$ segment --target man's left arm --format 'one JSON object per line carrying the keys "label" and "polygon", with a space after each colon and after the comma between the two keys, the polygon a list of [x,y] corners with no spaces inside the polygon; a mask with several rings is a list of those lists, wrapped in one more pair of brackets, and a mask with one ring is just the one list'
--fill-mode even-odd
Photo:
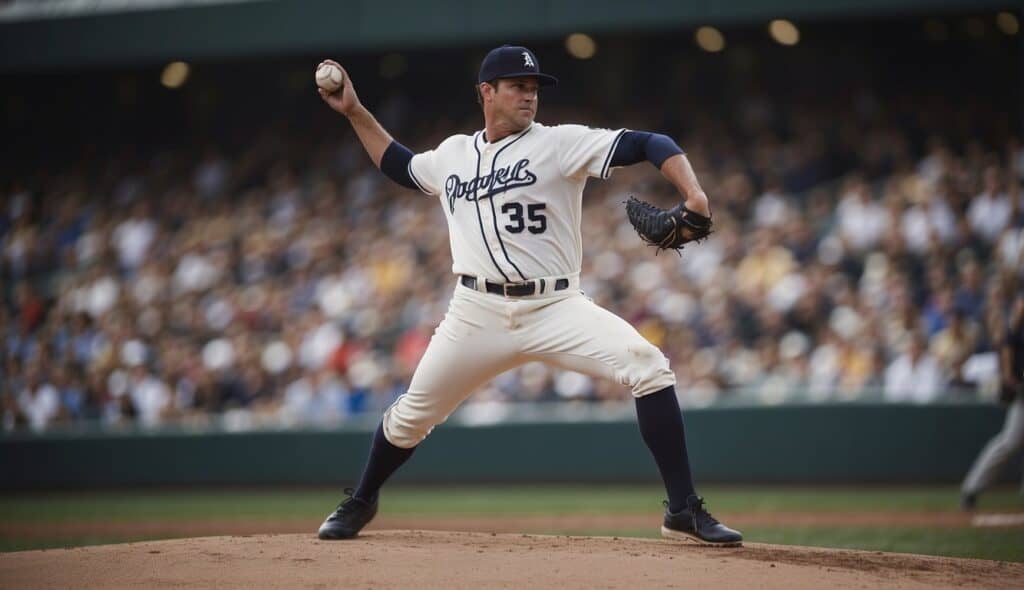
{"label": "man's left arm", "polygon": [[710,208],[708,198],[698,182],[696,175],[690,163],[684,154],[680,153],[665,160],[660,169],[661,173],[675,186],[683,198],[683,203],[686,208],[705,217],[710,217]]}
{"label": "man's left arm", "polygon": [[625,133],[614,148],[611,160],[611,167],[634,164],[646,160],[659,169],[663,176],[676,187],[683,200],[681,204],[667,211],[632,197],[627,201],[627,214],[634,227],[645,241],[662,249],[678,249],[688,242],[705,238],[710,234],[712,224],[708,198],[701,187],[694,171],[683,151],[672,139],[662,134],[639,131],[630,131]]}
{"label": "man's left arm", "polygon": [[686,155],[676,142],[666,135],[642,131],[627,131],[616,145],[611,160],[611,168],[647,161],[659,169],[663,176],[676,187],[683,199],[683,204],[687,209],[706,217],[710,216],[709,202]]}

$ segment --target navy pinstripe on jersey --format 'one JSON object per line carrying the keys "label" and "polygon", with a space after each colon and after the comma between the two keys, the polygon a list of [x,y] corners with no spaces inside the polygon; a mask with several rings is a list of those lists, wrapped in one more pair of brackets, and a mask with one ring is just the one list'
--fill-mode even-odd
{"label": "navy pinstripe on jersey", "polygon": [[[499,243],[506,259],[512,266],[520,276],[521,280],[527,280],[527,278],[516,264],[511,259],[506,248],[501,236],[494,203],[495,199],[493,193],[489,200],[492,212],[492,216],[495,232],[498,238]],[[530,132],[530,127],[520,134],[520,135],[497,150],[492,160],[490,168],[493,173],[498,157],[503,151],[520,140]]]}
{"label": "navy pinstripe on jersey", "polygon": [[[474,181],[474,199],[480,231],[485,247],[492,262],[499,272],[504,278],[506,282],[510,282],[508,276],[496,260],[491,250],[484,228],[480,211],[478,192],[479,183]],[[482,132],[474,136],[473,143],[473,147],[476,154],[475,179],[480,178],[481,153],[477,144],[477,138]]]}

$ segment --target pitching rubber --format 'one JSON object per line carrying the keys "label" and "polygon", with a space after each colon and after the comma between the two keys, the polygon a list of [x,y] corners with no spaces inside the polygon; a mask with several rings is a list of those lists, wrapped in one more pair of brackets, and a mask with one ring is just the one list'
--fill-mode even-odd
{"label": "pitching rubber", "polygon": [[741,547],[743,541],[718,543],[710,542],[691,534],[675,530],[662,526],[661,529],[662,537],[667,539],[678,540],[694,543],[703,546],[726,547]]}

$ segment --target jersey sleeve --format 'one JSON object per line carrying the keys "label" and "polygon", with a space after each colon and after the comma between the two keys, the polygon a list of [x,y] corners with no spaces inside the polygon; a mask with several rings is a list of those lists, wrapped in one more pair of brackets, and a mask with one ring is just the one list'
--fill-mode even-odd
{"label": "jersey sleeve", "polygon": [[408,166],[409,176],[420,190],[428,195],[436,196],[440,194],[440,186],[436,164],[437,158],[437,150],[432,150],[416,154],[410,160]]}
{"label": "jersey sleeve", "polygon": [[612,156],[626,129],[611,130],[607,129],[596,129],[580,125],[562,125],[555,128],[558,134],[559,154],[559,163],[562,174],[567,177],[576,178],[592,177],[599,178],[608,178]]}

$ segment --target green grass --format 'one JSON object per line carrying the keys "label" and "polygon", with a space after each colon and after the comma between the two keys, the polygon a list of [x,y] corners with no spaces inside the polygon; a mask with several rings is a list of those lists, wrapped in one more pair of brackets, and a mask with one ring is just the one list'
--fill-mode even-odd
{"label": "green grass", "polygon": [[[0,495],[0,523],[119,522],[144,521],[321,519],[342,497],[337,489],[199,490],[92,492]],[[583,486],[521,486],[494,487],[389,487],[383,499],[383,510],[390,515],[443,516],[471,515],[616,514],[659,511],[663,492],[657,486],[590,485]],[[857,527],[774,527],[744,530],[748,541],[850,548],[1024,561],[1024,529],[955,529]],[[958,494],[955,487],[827,487],[731,486],[702,488],[713,512],[816,512],[957,511]],[[0,535],[0,551],[72,546],[138,540],[144,537],[11,538]],[[1024,500],[1014,489],[1000,489],[982,497],[981,509],[1022,511]],[[657,527],[643,530],[579,530],[550,532],[594,535],[650,537],[657,534]]]}
{"label": "green grass", "polygon": [[[707,492],[702,491],[713,510],[724,512],[779,511],[845,512],[882,511],[954,511],[958,510],[959,492],[956,486],[900,487],[881,486],[871,487],[811,487],[750,486],[742,487],[708,488]],[[991,491],[980,499],[979,508],[986,509],[1024,509],[1024,499],[1013,487]]]}
{"label": "green grass", "polygon": [[55,538],[37,539],[15,539],[0,537],[0,552],[8,552],[34,550],[63,549],[96,545],[102,545],[152,540],[158,540],[170,538],[165,536],[128,536],[88,535]]}
{"label": "green grass", "polygon": [[274,490],[260,491],[238,490],[178,490],[165,491],[57,493],[10,496],[0,496],[0,522],[86,522],[109,521],[123,522],[140,521],[217,519],[236,519],[241,520],[259,518],[268,520],[302,518],[323,512],[337,503],[340,493],[323,490]]}
{"label": "green grass", "polygon": [[[70,492],[35,494],[0,495],[0,522],[120,521],[182,519],[296,519],[322,516],[343,497],[339,490],[317,489],[223,490],[192,490],[108,492]],[[386,489],[382,502],[388,513],[432,516],[500,513],[510,515],[603,513],[659,511],[664,493],[660,487],[609,485],[567,486],[548,485],[489,487],[397,487]],[[955,511],[959,497],[954,487],[823,488],[766,486],[708,487],[701,490],[713,512],[763,512],[788,511],[840,512],[865,511]],[[1022,509],[1024,501],[1013,489],[1002,489],[983,496],[981,509]]]}

